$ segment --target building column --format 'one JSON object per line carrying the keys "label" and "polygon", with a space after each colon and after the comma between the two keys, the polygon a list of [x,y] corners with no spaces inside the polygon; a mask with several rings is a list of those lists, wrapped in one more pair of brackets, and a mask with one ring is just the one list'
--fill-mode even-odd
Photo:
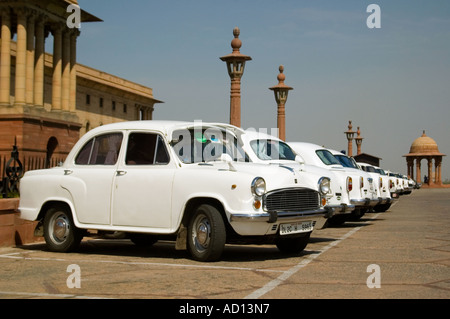
{"label": "building column", "polygon": [[27,23],[27,36],[26,71],[26,104],[32,105],[34,102],[34,69],[35,49],[35,45],[34,41],[35,37],[35,17],[33,14],[29,16]]}
{"label": "building column", "polygon": [[10,105],[10,88],[11,66],[11,20],[10,11],[5,10],[1,12],[1,36],[0,67],[0,104],[5,105]]}
{"label": "building column", "polygon": [[416,158],[416,181],[417,183],[421,183],[421,158]]}
{"label": "building column", "polygon": [[70,112],[75,112],[76,110],[76,83],[77,79],[76,64],[76,55],[77,37],[79,36],[80,32],[77,30],[73,30],[70,35],[70,77],[69,100],[69,108]]}
{"label": "building column", "polygon": [[61,101],[62,111],[69,111],[70,87],[70,56],[71,50],[70,45],[71,43],[70,34],[68,31],[64,31],[62,35],[62,86],[61,90],[62,96]]}
{"label": "building column", "polygon": [[441,176],[441,164],[442,158],[440,157],[436,157],[435,160],[435,183],[439,185],[443,184],[442,183]]}
{"label": "building column", "polygon": [[61,97],[62,82],[61,84],[62,78],[62,26],[58,24],[54,24],[51,31],[54,37],[53,58],[53,65],[52,88],[52,110],[61,110],[61,101],[62,95]]}
{"label": "building column", "polygon": [[428,165],[428,185],[431,185],[433,183],[432,178],[433,180],[432,171],[432,159],[430,156],[428,159],[427,157]]}
{"label": "building column", "polygon": [[34,75],[34,104],[39,107],[44,107],[44,75],[45,43],[45,18],[40,17],[36,24],[35,31],[36,35],[35,52],[35,57],[34,68],[35,66]]}
{"label": "building column", "polygon": [[24,105],[26,102],[26,72],[27,50],[27,18],[26,11],[20,9],[16,11],[17,15],[17,48],[16,59],[15,82],[15,105]]}

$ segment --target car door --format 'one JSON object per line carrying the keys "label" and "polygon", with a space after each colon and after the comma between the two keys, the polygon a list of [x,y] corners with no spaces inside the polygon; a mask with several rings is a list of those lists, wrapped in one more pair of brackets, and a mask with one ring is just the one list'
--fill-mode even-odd
{"label": "car door", "polygon": [[73,165],[69,167],[64,171],[64,175],[61,186],[68,191],[73,199],[76,215],[79,222],[86,224],[96,224],[109,225],[111,222],[110,212],[111,208],[111,193],[113,180],[117,170],[117,162],[123,138],[122,132],[113,132],[111,133],[103,133],[89,140],[80,150],[76,156]]}
{"label": "car door", "polygon": [[114,177],[114,184],[112,204],[112,224],[118,226],[126,226],[160,228],[170,228],[172,220],[171,216],[172,186],[175,169],[175,163],[171,160],[163,138],[159,133],[137,131],[128,133],[126,155],[121,159],[116,173]]}

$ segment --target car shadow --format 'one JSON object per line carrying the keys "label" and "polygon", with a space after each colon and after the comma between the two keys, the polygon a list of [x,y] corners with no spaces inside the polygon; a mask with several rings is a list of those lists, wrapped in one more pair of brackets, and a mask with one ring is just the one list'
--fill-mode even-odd
{"label": "car shadow", "polygon": [[[133,258],[151,258],[159,260],[169,259],[174,260],[187,260],[190,262],[194,262],[186,250],[175,250],[175,242],[167,241],[159,241],[151,246],[140,246],[136,245],[127,239],[93,239],[87,238],[82,241],[78,249],[70,253],[63,253],[51,252],[47,247],[45,243],[39,243],[17,246],[16,248],[23,250],[24,254],[31,251],[34,252],[40,251],[54,255],[56,259],[66,259],[63,256],[67,254],[67,259],[75,259],[81,256],[103,256]],[[241,245],[227,244],[221,257],[219,262],[231,262],[235,263],[274,260],[280,260],[290,258],[296,258],[321,253],[313,248],[308,249],[308,245],[302,252],[296,253],[288,253],[280,252],[275,245]],[[326,242],[336,240],[329,238],[318,238],[310,237],[310,243],[315,243]],[[123,260],[119,259],[116,261],[120,262]],[[145,263],[144,259],[139,261]]]}

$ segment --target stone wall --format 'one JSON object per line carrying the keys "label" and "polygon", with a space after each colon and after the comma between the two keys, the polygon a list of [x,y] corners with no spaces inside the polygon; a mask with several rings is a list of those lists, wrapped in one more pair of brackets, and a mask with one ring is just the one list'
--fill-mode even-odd
{"label": "stone wall", "polygon": [[22,220],[18,211],[19,199],[15,198],[16,199],[0,199],[0,247],[12,247],[30,243],[43,241],[43,237],[34,237],[34,230],[37,222],[33,222]]}

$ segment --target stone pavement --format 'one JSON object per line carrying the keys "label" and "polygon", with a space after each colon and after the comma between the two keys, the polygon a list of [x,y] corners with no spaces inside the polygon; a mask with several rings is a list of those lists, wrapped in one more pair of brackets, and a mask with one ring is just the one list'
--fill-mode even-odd
{"label": "stone pavement", "polygon": [[[299,255],[283,255],[273,246],[227,246],[221,261],[213,263],[203,263],[192,261],[184,251],[176,251],[172,242],[158,242],[154,247],[148,248],[137,247],[128,240],[110,240],[86,238],[77,252],[66,254],[48,252],[42,243],[0,249],[0,299],[60,299],[87,298],[196,299],[197,304],[209,299],[239,300],[249,302],[262,302],[266,299],[338,298],[351,299],[361,298],[412,299],[448,299],[450,295],[450,189],[421,189],[403,197],[385,213],[369,213],[358,222],[348,222],[341,226],[314,231],[306,250]],[[74,286],[73,264],[80,269],[80,288]]]}

